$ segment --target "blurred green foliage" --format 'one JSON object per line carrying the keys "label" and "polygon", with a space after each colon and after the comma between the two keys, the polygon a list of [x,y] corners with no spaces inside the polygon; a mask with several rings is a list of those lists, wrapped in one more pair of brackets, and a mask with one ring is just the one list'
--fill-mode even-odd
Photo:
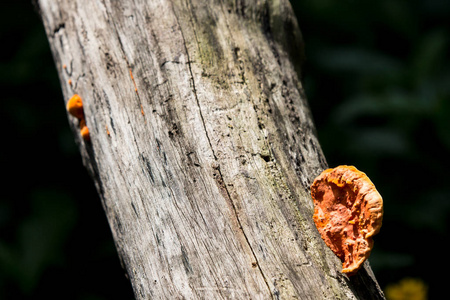
{"label": "blurred green foliage", "polygon": [[441,249],[449,231],[450,201],[449,169],[450,139],[450,22],[450,1],[440,0],[389,0],[367,1],[292,0],[305,41],[306,62],[304,66],[303,81],[316,123],[321,144],[330,166],[345,164],[354,165],[368,174],[384,198],[385,214],[382,230],[375,238],[375,246],[370,262],[382,287],[406,277],[419,277],[429,285],[429,298],[437,298],[445,293],[445,276],[438,275],[449,266],[448,260],[444,257],[436,264]]}
{"label": "blurred green foliage", "polygon": [[[375,237],[375,246],[370,262],[382,287],[406,277],[420,278],[427,285],[430,299],[445,293],[445,276],[439,275],[450,266],[442,251],[449,230],[450,190],[448,179],[450,139],[450,37],[449,32],[450,0],[390,0],[368,1],[291,0],[306,44],[306,60],[302,77],[323,149],[330,165],[351,164],[366,172],[378,188],[385,200],[385,218],[381,233]],[[2,150],[0,159],[4,175],[2,181],[3,192],[0,198],[0,299],[23,299],[43,297],[47,299],[132,299],[131,288],[120,265],[102,207],[92,183],[82,165],[79,154],[68,126],[56,71],[40,20],[28,0],[17,0],[0,3],[0,40],[2,45],[0,63]]]}
{"label": "blurred green foliage", "polygon": [[132,290],[119,261],[105,215],[93,184],[84,168],[72,134],[69,128],[57,74],[42,24],[30,1],[24,0],[2,1],[0,5],[0,39],[1,43],[0,70],[0,87],[1,91],[0,110],[0,125],[2,129],[2,143],[0,161],[3,173],[0,200],[0,299],[133,299]]}

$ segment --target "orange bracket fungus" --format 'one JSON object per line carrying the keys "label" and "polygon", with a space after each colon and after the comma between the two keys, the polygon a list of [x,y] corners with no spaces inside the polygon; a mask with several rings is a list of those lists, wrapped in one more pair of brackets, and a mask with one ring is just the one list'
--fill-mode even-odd
{"label": "orange bracket fungus", "polygon": [[67,109],[70,114],[75,117],[79,120],[80,132],[80,133],[82,137],[85,141],[89,141],[90,137],[88,128],[86,124],[84,113],[82,100],[80,96],[78,94],[74,94],[69,100],[67,104]]}
{"label": "orange bracket fungus", "polygon": [[383,209],[383,199],[365,173],[361,172],[354,167],[345,165],[323,171],[314,181],[311,187],[311,194],[315,205],[313,219],[322,238],[335,254],[339,257],[343,264],[342,272],[348,275],[354,275],[369,256],[373,246],[373,236],[379,232],[382,223]]}

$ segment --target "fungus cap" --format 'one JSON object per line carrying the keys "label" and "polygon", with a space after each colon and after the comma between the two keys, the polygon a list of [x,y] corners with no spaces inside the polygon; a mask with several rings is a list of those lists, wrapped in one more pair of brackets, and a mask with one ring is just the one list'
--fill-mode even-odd
{"label": "fungus cap", "polygon": [[372,236],[379,232],[381,226],[383,213],[383,199],[365,173],[361,172],[354,167],[345,165],[323,171],[314,181],[311,187],[311,193],[314,203],[314,212],[313,219],[322,238],[343,263],[342,272],[351,275],[355,274],[369,256],[373,246]]}
{"label": "fungus cap", "polygon": [[86,123],[84,119],[83,119],[81,120],[80,121],[80,134],[85,141],[89,141],[90,140],[90,136],[88,126],[87,128]]}
{"label": "fungus cap", "polygon": [[69,100],[67,104],[67,109],[70,114],[79,119],[83,119],[84,117],[83,105],[81,97],[78,94],[74,94]]}

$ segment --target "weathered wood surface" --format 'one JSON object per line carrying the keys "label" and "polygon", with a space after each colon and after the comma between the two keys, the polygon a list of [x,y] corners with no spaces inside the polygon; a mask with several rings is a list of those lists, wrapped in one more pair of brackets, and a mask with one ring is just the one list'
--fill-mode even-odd
{"label": "weathered wood surface", "polygon": [[289,3],[285,0],[261,1],[137,0],[133,1],[39,0],[38,4],[59,73],[65,100],[76,92],[84,99],[87,124],[91,133],[91,143],[85,143],[79,137],[76,118],[70,117],[85,163],[92,173],[104,206],[117,247],[138,299],[384,299],[368,264],[356,277],[348,278],[340,273],[341,263],[322,241],[312,221],[313,207],[309,192],[310,183],[326,166],[298,75],[303,48],[300,31]]}

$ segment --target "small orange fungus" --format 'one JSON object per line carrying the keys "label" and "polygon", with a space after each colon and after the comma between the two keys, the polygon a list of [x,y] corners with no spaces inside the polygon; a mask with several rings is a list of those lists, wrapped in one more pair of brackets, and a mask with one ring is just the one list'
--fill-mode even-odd
{"label": "small orange fungus", "polygon": [[82,122],[84,123],[82,127],[81,125],[81,121],[80,123],[80,133],[82,137],[85,141],[89,141],[90,139],[89,130],[85,123],[86,122]]}
{"label": "small orange fungus", "polygon": [[85,141],[89,141],[90,139],[88,127],[86,126],[86,122],[84,114],[83,105],[81,97],[77,94],[74,94],[69,100],[67,104],[67,108],[68,112],[79,120],[80,132],[80,133],[82,137]]}
{"label": "small orange fungus", "polygon": [[69,100],[67,104],[67,109],[70,114],[79,119],[84,119],[84,116],[83,105],[81,97],[78,94],[74,94]]}
{"label": "small orange fungus", "polygon": [[372,236],[378,233],[382,224],[383,208],[383,199],[365,173],[361,172],[354,167],[345,165],[323,171],[314,181],[311,187],[311,193],[315,207],[313,219],[322,238],[343,263],[342,272],[353,276],[361,267],[364,261],[368,258],[373,247],[373,241]]}

